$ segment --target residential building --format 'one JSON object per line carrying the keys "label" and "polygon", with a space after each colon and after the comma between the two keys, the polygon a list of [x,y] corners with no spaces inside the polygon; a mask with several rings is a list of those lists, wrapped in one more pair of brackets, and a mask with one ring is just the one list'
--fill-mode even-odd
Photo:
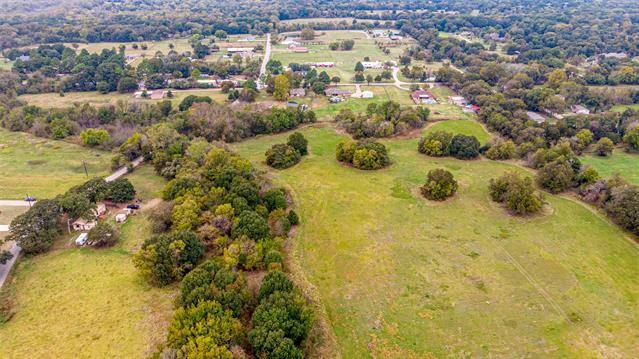
{"label": "residential building", "polygon": [[572,105],[571,107],[571,111],[575,114],[588,115],[590,114],[590,110],[581,105]]}
{"label": "residential building", "polygon": [[297,88],[290,90],[290,96],[293,97],[303,97],[307,94],[306,93],[304,88]]}
{"label": "residential building", "polygon": [[362,61],[361,63],[365,69],[379,69],[383,67],[383,63],[380,61]]}
{"label": "residential building", "polygon": [[98,223],[94,220],[87,220],[80,218],[78,219],[72,223],[72,228],[76,231],[88,231],[95,227]]}
{"label": "residential building", "polygon": [[424,90],[416,90],[411,93],[411,97],[416,104],[435,104],[437,103],[436,98],[430,91]]}
{"label": "residential building", "polygon": [[252,52],[254,51],[254,47],[231,47],[226,49],[226,51],[229,53],[235,53]]}
{"label": "residential building", "polygon": [[371,99],[375,96],[374,95],[372,91],[362,91],[361,94],[361,98],[370,99]]}
{"label": "residential building", "polygon": [[449,100],[451,104],[454,104],[460,106],[466,106],[468,103],[466,99],[462,96],[449,96]]}
{"label": "residential building", "polygon": [[529,119],[539,124],[544,123],[546,120],[546,118],[542,115],[536,112],[531,111],[527,111],[526,113]]}
{"label": "residential building", "polygon": [[325,93],[326,95],[331,97],[340,96],[346,97],[351,95],[352,93],[351,91],[340,89],[336,87],[330,87],[325,89]]}

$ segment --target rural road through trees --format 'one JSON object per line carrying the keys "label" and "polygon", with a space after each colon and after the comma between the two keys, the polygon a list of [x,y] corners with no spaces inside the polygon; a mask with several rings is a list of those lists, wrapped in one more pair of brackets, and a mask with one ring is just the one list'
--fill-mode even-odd
{"label": "rural road through trees", "polygon": [[271,34],[267,32],[266,39],[265,54],[261,65],[259,77],[261,79],[266,73],[266,66],[270,58],[271,48]]}

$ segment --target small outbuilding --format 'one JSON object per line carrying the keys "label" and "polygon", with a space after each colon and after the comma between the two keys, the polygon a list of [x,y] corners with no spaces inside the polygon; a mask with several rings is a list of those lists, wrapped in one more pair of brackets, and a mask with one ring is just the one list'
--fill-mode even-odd
{"label": "small outbuilding", "polygon": [[86,220],[82,218],[78,219],[72,223],[72,226],[75,231],[88,231],[95,227],[98,223],[94,220]]}
{"label": "small outbuilding", "polygon": [[117,214],[116,213],[115,219],[116,223],[122,223],[126,221],[128,217],[128,214],[125,212],[121,212]]}
{"label": "small outbuilding", "polygon": [[361,94],[361,98],[367,99],[371,99],[374,98],[374,95],[372,91],[368,91],[362,91]]}
{"label": "small outbuilding", "polygon": [[297,88],[290,90],[290,96],[293,97],[303,97],[307,94],[306,93],[304,88]]}

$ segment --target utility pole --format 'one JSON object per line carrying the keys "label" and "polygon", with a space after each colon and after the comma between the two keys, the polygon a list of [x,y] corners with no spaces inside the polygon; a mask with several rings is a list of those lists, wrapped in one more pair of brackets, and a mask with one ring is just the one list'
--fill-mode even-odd
{"label": "utility pole", "polygon": [[83,159],[82,163],[84,168],[85,174],[87,178],[89,177],[88,174],[87,166],[85,161]]}

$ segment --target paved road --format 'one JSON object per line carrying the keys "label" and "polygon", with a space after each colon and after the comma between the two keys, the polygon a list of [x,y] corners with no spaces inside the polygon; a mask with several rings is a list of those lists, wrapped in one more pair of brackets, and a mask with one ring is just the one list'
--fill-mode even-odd
{"label": "paved road", "polygon": [[[129,172],[128,166],[124,166],[115,171],[114,173],[107,177],[105,179],[106,182],[111,182],[121,177]],[[144,158],[141,156],[132,161],[131,166],[133,168],[137,167],[138,165],[142,163]]]}
{"label": "paved road", "polygon": [[24,206],[29,207],[30,205],[30,203],[26,201],[22,200],[0,200],[0,206]]}
{"label": "paved road", "polygon": [[0,225],[0,232],[9,232],[9,225]]}
{"label": "paved road", "polygon": [[266,40],[265,53],[264,58],[261,65],[259,78],[261,79],[266,73],[266,66],[270,58],[271,48],[271,34],[267,32]]}
{"label": "paved road", "polygon": [[9,250],[13,257],[8,261],[4,264],[0,264],[0,288],[2,288],[3,284],[4,284],[9,273],[18,256],[20,251],[20,247],[16,244],[12,242],[12,246]]}

